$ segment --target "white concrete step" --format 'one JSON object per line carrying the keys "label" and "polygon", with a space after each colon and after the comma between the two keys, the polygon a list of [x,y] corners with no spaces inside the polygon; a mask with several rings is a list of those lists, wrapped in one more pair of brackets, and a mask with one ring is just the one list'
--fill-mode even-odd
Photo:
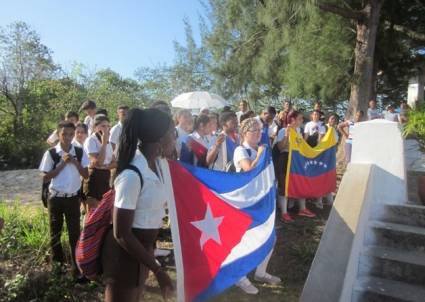
{"label": "white concrete step", "polygon": [[352,301],[361,302],[425,302],[425,286],[412,285],[401,282],[373,277],[363,277],[358,279],[353,289],[353,294]]}
{"label": "white concrete step", "polygon": [[405,250],[410,251],[425,252],[425,228],[423,227],[405,225],[401,224],[378,221],[371,221],[369,224],[373,232],[374,236],[373,241],[369,235],[369,239],[366,242],[367,245],[376,245]]}
{"label": "white concrete step", "polygon": [[362,276],[368,275],[411,284],[425,285],[425,253],[410,251],[379,246],[367,246],[362,253],[360,261],[359,275]]}
{"label": "white concrete step", "polygon": [[402,205],[386,205],[385,208],[386,216],[383,220],[387,222],[394,223],[410,225],[414,226],[425,227],[425,206],[421,205],[406,204]]}

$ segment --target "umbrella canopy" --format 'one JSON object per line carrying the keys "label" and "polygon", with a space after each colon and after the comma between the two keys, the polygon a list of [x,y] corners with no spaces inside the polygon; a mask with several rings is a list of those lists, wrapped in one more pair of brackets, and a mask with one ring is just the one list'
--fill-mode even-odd
{"label": "umbrella canopy", "polygon": [[195,91],[181,94],[173,99],[171,102],[172,107],[178,108],[189,109],[214,108],[222,108],[227,105],[227,102],[220,96],[216,94],[210,93],[206,91]]}

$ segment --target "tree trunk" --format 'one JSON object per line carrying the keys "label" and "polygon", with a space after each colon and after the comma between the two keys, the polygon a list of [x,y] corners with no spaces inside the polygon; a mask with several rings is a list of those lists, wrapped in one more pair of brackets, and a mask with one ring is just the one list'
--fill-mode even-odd
{"label": "tree trunk", "polygon": [[365,17],[357,20],[356,29],[357,34],[355,52],[355,63],[353,81],[351,85],[351,89],[349,105],[346,116],[348,118],[352,118],[358,110],[363,110],[365,114],[368,106],[368,101],[372,98],[376,77],[373,76],[374,68],[374,55],[377,32],[382,4],[383,0],[369,0],[364,9]]}

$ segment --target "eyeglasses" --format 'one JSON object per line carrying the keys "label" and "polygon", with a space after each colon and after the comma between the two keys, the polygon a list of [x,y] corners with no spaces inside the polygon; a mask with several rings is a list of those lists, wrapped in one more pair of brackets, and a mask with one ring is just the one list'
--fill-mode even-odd
{"label": "eyeglasses", "polygon": [[248,132],[256,133],[261,131],[261,129],[249,129]]}

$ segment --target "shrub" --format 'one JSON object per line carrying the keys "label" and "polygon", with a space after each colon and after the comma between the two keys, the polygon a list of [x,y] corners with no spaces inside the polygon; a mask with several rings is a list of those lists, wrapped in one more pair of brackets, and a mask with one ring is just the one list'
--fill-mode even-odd
{"label": "shrub", "polygon": [[418,141],[422,149],[425,150],[425,106],[415,108],[408,113],[408,121],[404,127],[404,136],[414,136]]}

